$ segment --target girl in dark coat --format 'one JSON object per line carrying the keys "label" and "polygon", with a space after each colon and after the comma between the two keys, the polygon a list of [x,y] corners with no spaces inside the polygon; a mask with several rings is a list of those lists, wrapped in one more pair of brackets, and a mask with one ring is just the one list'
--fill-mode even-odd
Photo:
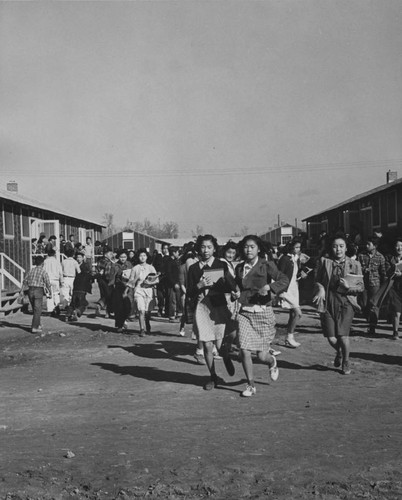
{"label": "girl in dark coat", "polygon": [[199,340],[203,342],[205,358],[211,379],[204,385],[204,390],[210,390],[217,386],[221,381],[216,375],[213,351],[214,342],[219,350],[221,345],[225,330],[226,323],[230,320],[231,314],[228,307],[225,293],[229,293],[235,289],[235,284],[226,264],[214,256],[218,249],[217,240],[211,235],[198,236],[196,244],[196,250],[200,256],[200,261],[190,266],[188,274],[188,284],[187,291],[189,300],[192,300],[195,309],[194,318],[194,332]]}

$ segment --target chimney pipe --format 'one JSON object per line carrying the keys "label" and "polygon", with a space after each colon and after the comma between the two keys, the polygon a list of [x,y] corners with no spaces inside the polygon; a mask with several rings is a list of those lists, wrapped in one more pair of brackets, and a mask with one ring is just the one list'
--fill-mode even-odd
{"label": "chimney pipe", "polygon": [[18,193],[18,185],[16,181],[12,180],[7,183],[7,191],[15,193]]}
{"label": "chimney pipe", "polygon": [[397,180],[397,173],[398,172],[389,170],[386,175],[386,183],[388,184],[396,180]]}

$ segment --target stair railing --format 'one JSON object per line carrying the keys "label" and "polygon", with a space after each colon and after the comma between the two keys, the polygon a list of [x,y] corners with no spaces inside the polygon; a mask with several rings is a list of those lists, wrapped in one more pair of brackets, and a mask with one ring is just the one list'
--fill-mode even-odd
{"label": "stair railing", "polygon": [[[6,254],[0,251],[0,269],[1,279],[0,277],[1,289],[4,290],[5,288],[5,280],[7,279],[19,288],[21,288],[24,277],[25,272],[24,268],[12,259]],[[11,265],[16,271],[17,276],[15,276],[11,273],[5,268],[7,262],[10,268]]]}

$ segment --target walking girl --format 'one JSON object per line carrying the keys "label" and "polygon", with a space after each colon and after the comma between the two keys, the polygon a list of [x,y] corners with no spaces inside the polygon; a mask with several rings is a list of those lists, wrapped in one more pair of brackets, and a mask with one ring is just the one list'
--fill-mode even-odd
{"label": "walking girl", "polygon": [[125,293],[131,272],[132,268],[132,264],[128,259],[127,251],[123,250],[119,252],[117,263],[116,261],[112,269],[112,275],[110,281],[114,286],[112,297],[113,303],[113,308],[115,315],[115,326],[118,333],[120,333],[127,328],[126,322],[130,315],[132,305],[130,301],[130,297],[128,293]]}
{"label": "walking girl", "polygon": [[153,288],[159,281],[155,268],[151,265],[147,263],[149,257],[147,249],[143,248],[138,250],[138,256],[139,264],[133,267],[130,276],[124,296],[127,297],[130,288],[134,289],[134,300],[137,306],[139,316],[140,332],[140,336],[143,337],[151,332],[150,318],[154,303],[153,296]]}
{"label": "walking girl", "polygon": [[402,311],[402,270],[401,272],[402,264],[402,237],[398,237],[395,242],[393,255],[387,257],[386,264],[387,274],[391,279],[392,286],[390,288],[388,293],[389,299],[389,308],[392,315],[393,334],[392,339],[397,341],[399,338],[399,328],[400,318]]}
{"label": "walking girl", "polygon": [[344,236],[335,236],[332,241],[330,252],[330,257],[322,257],[318,262],[316,272],[316,284],[317,290],[313,299],[316,304],[321,315],[321,323],[324,335],[328,340],[329,344],[337,351],[333,365],[337,368],[342,367],[342,373],[346,375],[351,373],[349,361],[350,349],[349,335],[355,311],[360,309],[357,303],[357,294],[364,291],[364,286],[361,266],[359,262],[346,256],[347,243]]}
{"label": "walking girl", "polygon": [[298,280],[307,276],[300,268],[301,241],[297,238],[295,238],[288,244],[286,253],[279,259],[277,264],[279,270],[285,274],[289,280],[289,285],[286,291],[280,294],[281,305],[284,309],[289,310],[289,320],[287,326],[287,336],[285,342],[286,347],[295,348],[300,347],[300,343],[296,341],[294,337],[296,326],[302,316],[302,312],[299,303],[299,287]]}
{"label": "walking girl", "polygon": [[247,235],[239,244],[239,249],[244,258],[243,262],[236,267],[236,282],[238,289],[232,296],[240,301],[241,308],[238,316],[239,338],[243,368],[247,379],[246,389],[242,393],[242,397],[250,397],[256,394],[253,371],[252,351],[256,351],[258,357],[263,363],[268,365],[271,380],[276,381],[279,375],[276,359],[270,352],[270,345],[275,335],[275,319],[273,310],[271,293],[279,294],[287,289],[289,282],[288,277],[278,270],[275,264],[259,256],[259,252],[263,252],[263,243],[256,235]]}
{"label": "walking girl", "polygon": [[195,308],[194,319],[194,331],[198,339],[203,343],[205,359],[210,375],[210,379],[204,386],[204,390],[211,390],[223,381],[216,374],[213,350],[215,341],[218,350],[220,348],[224,334],[226,324],[230,319],[231,314],[224,294],[235,290],[235,282],[228,270],[227,264],[215,257],[218,247],[216,238],[211,235],[198,236],[195,248],[200,257],[200,261],[194,264],[189,268],[187,293]]}

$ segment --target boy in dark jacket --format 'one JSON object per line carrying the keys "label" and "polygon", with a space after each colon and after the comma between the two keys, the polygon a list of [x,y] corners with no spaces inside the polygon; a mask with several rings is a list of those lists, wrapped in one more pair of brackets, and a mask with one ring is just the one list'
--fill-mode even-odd
{"label": "boy in dark jacket", "polygon": [[92,277],[91,270],[87,263],[84,262],[85,256],[85,252],[79,252],[76,257],[78,263],[80,267],[81,272],[77,274],[74,280],[72,300],[67,309],[66,321],[77,321],[79,317],[83,314],[88,304],[86,297],[86,293],[92,293]]}

